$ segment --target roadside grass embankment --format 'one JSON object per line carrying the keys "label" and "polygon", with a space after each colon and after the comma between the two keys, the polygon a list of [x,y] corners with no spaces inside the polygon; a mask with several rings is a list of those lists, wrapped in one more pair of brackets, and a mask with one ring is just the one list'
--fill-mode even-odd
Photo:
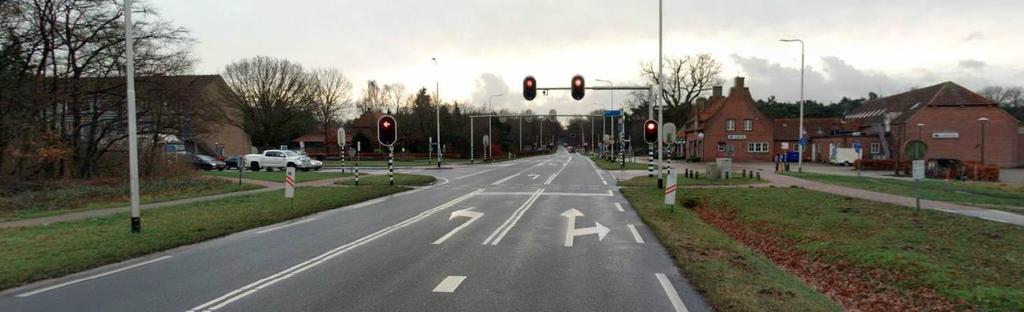
{"label": "roadside grass embankment", "polygon": [[[423,186],[431,184],[435,182],[436,178],[432,176],[411,174],[395,173],[394,177],[395,185],[406,186]],[[390,185],[389,176],[385,173],[383,174],[379,174],[359,177],[359,186],[370,185]],[[355,185],[355,179],[346,179],[346,180],[335,182],[338,185]]]}
{"label": "roadside grass embankment", "polygon": [[[351,172],[342,173],[340,172],[327,172],[315,171],[303,172],[297,170],[295,175],[296,183],[298,183],[353,176]],[[242,179],[249,179],[284,183],[285,170],[265,171],[260,171],[256,172],[246,170],[242,172]],[[229,170],[225,171],[209,171],[203,172],[204,175],[211,176],[215,176],[233,178],[238,178],[240,173],[236,170]]]}
{"label": "roadside grass embankment", "polygon": [[406,187],[380,185],[351,187],[297,187],[293,205],[279,192],[268,192],[146,210],[142,217],[142,233],[132,234],[129,230],[129,216],[123,213],[100,218],[21,228],[0,229],[0,282],[0,289],[5,289],[44,279],[53,278],[177,247],[207,240],[253,228],[269,225],[407,190]]}

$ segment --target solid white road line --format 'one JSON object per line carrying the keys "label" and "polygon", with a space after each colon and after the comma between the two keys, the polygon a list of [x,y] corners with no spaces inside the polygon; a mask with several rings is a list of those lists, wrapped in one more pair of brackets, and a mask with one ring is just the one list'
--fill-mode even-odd
{"label": "solid white road line", "polygon": [[497,245],[500,241],[511,229],[522,216],[543,192],[545,189],[539,189],[533,193],[531,197],[518,208],[514,212],[505,222],[490,235],[486,239],[481,245]]}
{"label": "solid white road line", "polygon": [[466,278],[466,276],[448,276],[437,285],[433,290],[433,292],[444,293],[453,293]]}
{"label": "solid white road line", "polygon": [[627,225],[627,226],[632,234],[635,241],[639,244],[643,244],[645,243],[643,239],[637,230],[634,225],[631,224]]}
{"label": "solid white road line", "polygon": [[163,256],[158,258],[142,262],[106,272],[78,279],[73,280],[55,285],[20,294],[16,295],[16,297],[27,297],[60,288],[79,283],[104,277],[113,274],[139,267],[145,265],[171,258],[171,256]]}
{"label": "solid white road line", "polygon": [[668,279],[663,273],[655,273],[656,277],[660,283],[670,301],[676,312],[689,312],[680,298],[677,292]]}
{"label": "solid white road line", "polygon": [[352,249],[360,246],[428,217],[434,213],[450,207],[484,190],[478,189],[475,191],[464,195],[398,223],[331,250],[267,277],[254,282],[191,309],[188,311],[214,311],[253,293],[325,262]]}
{"label": "solid white road line", "polygon": [[586,158],[591,165],[595,172],[598,176],[603,184],[607,186],[607,182],[596,165],[593,160],[588,157],[589,158]]}
{"label": "solid white road line", "polygon": [[531,192],[483,192],[476,195],[481,196],[486,195],[495,196],[519,196],[532,195],[535,193]]}
{"label": "solid white road line", "polygon": [[614,202],[614,204],[616,208],[619,212],[624,212],[624,210],[621,204],[616,202],[615,204]]}
{"label": "solid white road line", "polygon": [[492,185],[498,185],[507,181],[518,176],[519,176],[518,172],[517,174],[514,174],[499,180],[491,184]]}
{"label": "solid white road line", "polygon": [[552,181],[566,168],[569,163],[571,159],[570,157],[562,166],[559,170],[547,179],[544,184],[547,185],[551,184]]}
{"label": "solid white road line", "polygon": [[480,171],[472,174],[462,176],[454,178],[455,180],[459,180],[470,177],[478,175],[492,171],[499,169],[497,168],[493,169],[492,169]]}
{"label": "solid white road line", "polygon": [[612,197],[615,195],[609,190],[605,193],[589,193],[583,192],[579,193],[557,192],[551,192],[545,193],[542,195],[555,196],[575,196],[592,197],[590,196],[599,197]]}
{"label": "solid white road line", "polygon": [[261,234],[274,231],[277,230],[295,225],[312,221],[316,220],[318,218],[312,217],[314,218],[309,218],[297,221],[290,223],[277,226],[261,230],[256,232],[256,233]]}

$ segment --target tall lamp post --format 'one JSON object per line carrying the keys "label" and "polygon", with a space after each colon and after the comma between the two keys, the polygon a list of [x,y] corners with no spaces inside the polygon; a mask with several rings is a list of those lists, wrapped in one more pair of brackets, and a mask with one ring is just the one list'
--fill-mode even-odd
{"label": "tall lamp post", "polygon": [[126,67],[127,104],[129,144],[130,202],[131,208],[130,216],[131,228],[131,233],[137,233],[141,232],[140,199],[138,147],[135,94],[134,81],[134,61],[132,21],[132,0],[125,0],[125,8],[124,12],[125,18],[126,54]]}
{"label": "tall lamp post", "polygon": [[990,119],[986,117],[981,117],[976,120],[979,122],[981,129],[980,158],[981,165],[985,165],[985,125]]}
{"label": "tall lamp post", "polygon": [[798,172],[802,172],[802,166],[804,150],[804,137],[805,133],[804,128],[804,77],[805,66],[804,64],[805,54],[805,43],[800,39],[781,39],[782,42],[799,42],[801,47],[801,79],[800,86],[799,125],[800,133],[799,131],[798,152]]}
{"label": "tall lamp post", "polygon": [[[493,142],[493,138],[491,130],[491,117],[488,117],[488,137],[487,156],[493,163],[493,148],[492,150]],[[488,96],[487,105],[490,115],[494,115],[491,105],[491,100],[495,97],[503,96],[505,94],[497,94]]]}
{"label": "tall lamp post", "polygon": [[443,157],[443,150],[441,141],[440,122],[440,109],[441,103],[439,93],[439,66],[436,57],[433,57],[432,60],[435,66],[435,79],[435,91],[436,113],[436,128],[438,157],[437,160],[437,167],[441,168],[442,161]]}
{"label": "tall lamp post", "polygon": [[655,98],[654,100],[658,107],[658,136],[657,145],[659,170],[658,171],[658,187],[659,189],[663,188],[663,171],[664,167],[663,158],[663,149],[662,149],[664,138],[664,130],[662,99],[662,81],[663,41],[663,1],[659,0],[658,35],[658,59],[657,82],[657,92],[655,92]]}

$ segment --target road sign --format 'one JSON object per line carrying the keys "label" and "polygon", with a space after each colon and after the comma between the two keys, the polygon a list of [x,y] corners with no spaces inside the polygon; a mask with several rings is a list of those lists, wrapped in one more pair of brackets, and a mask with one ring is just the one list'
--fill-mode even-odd
{"label": "road sign", "polygon": [[488,135],[483,135],[482,140],[482,144],[485,145],[486,145],[490,142],[489,137]]}
{"label": "road sign", "polygon": [[925,160],[912,160],[912,176],[915,181],[919,181],[925,178]]}
{"label": "road sign", "polygon": [[910,157],[911,160],[923,160],[928,148],[927,144],[922,141],[914,140],[907,143],[905,150],[906,154]]}
{"label": "road sign", "polygon": [[676,141],[676,135],[677,129],[674,123],[665,123],[663,126],[662,130],[664,134],[664,141],[667,142],[671,143]]}
{"label": "road sign", "polygon": [[285,198],[294,198],[295,180],[295,167],[287,167],[285,179]]}
{"label": "road sign", "polygon": [[622,115],[622,111],[620,110],[607,110],[605,111],[604,112],[604,117],[619,117]]}
{"label": "road sign", "polygon": [[860,142],[854,142],[852,145],[855,151],[858,155],[861,154],[862,146]]}
{"label": "road sign", "polygon": [[346,142],[346,134],[344,129],[340,127],[339,127],[337,131],[337,143],[339,147],[344,147]]}
{"label": "road sign", "polygon": [[499,118],[498,116],[499,122],[504,123],[507,121],[507,117],[505,116],[500,116]]}
{"label": "road sign", "polygon": [[288,149],[288,145],[280,145],[279,148],[279,150],[286,150]]}
{"label": "road sign", "polygon": [[674,205],[675,201],[677,186],[677,181],[675,172],[669,170],[666,176],[665,197],[665,205]]}

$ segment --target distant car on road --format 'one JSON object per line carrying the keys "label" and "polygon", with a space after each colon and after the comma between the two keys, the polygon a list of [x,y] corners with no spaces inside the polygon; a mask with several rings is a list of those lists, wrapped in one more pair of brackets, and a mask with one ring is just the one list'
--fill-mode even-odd
{"label": "distant car on road", "polygon": [[190,160],[195,167],[195,168],[208,171],[217,170],[223,171],[226,167],[226,163],[222,161],[219,161],[210,156],[198,154],[190,155]]}
{"label": "distant car on road", "polygon": [[575,153],[575,148],[571,146],[570,145],[567,149],[569,153]]}
{"label": "distant car on road", "polygon": [[260,154],[249,154],[244,156],[244,163],[253,171],[258,171],[263,168],[270,172],[274,169],[284,169],[287,167],[293,167],[304,171],[308,171],[315,168],[312,161],[309,157],[290,150],[267,150]]}

